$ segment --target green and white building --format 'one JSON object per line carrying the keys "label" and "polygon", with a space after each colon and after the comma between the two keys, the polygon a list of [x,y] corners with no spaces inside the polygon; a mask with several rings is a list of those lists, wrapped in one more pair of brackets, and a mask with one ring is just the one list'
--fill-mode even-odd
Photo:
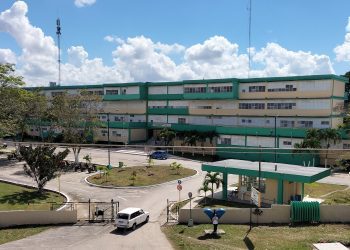
{"label": "green and white building", "polygon": [[[213,142],[213,146],[228,147],[240,147],[236,151],[221,149],[214,151],[217,155],[226,158],[232,157],[249,160],[257,160],[257,153],[248,153],[246,149],[259,147],[266,148],[292,149],[295,143],[301,142],[308,128],[336,128],[343,123],[342,110],[348,94],[345,89],[348,79],[340,76],[332,75],[312,75],[308,76],[278,77],[240,79],[236,78],[201,80],[190,80],[171,82],[145,82],[72,86],[54,86],[41,88],[42,93],[50,98],[62,92],[66,91],[71,94],[78,94],[83,89],[102,96],[103,102],[103,112],[99,115],[102,121],[107,122],[107,112],[110,117],[110,141],[115,142],[126,143],[145,142],[156,135],[162,128],[167,127],[177,131],[187,131],[196,130],[205,132],[214,131],[219,135]],[[300,163],[300,160],[291,154],[281,154],[277,151],[277,162]],[[107,132],[105,126],[95,131],[95,141],[107,141]],[[274,153],[264,154],[262,161],[274,161]],[[350,141],[344,140],[335,147],[342,148],[349,148]],[[33,126],[28,134],[37,132]],[[200,144],[209,146],[208,141]]]}

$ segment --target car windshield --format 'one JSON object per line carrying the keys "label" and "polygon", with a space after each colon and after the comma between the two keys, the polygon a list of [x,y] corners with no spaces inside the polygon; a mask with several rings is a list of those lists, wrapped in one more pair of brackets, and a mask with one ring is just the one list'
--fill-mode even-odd
{"label": "car windshield", "polygon": [[118,213],[117,216],[118,219],[128,219],[129,215],[128,214]]}

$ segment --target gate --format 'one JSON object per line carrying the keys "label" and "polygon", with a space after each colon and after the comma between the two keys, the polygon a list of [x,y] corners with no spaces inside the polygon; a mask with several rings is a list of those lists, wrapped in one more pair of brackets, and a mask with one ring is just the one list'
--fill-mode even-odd
{"label": "gate", "polygon": [[108,202],[93,201],[92,202],[90,198],[88,201],[84,202],[83,201],[79,202],[68,202],[61,204],[51,204],[51,209],[57,209],[62,206],[66,206],[62,209],[69,210],[77,210],[77,217],[78,221],[100,222],[107,221],[114,221],[116,213],[119,211],[119,201],[112,200]]}
{"label": "gate", "polygon": [[167,200],[167,223],[172,222],[176,222],[178,221],[179,209],[178,202],[176,201],[170,201],[168,198]]}

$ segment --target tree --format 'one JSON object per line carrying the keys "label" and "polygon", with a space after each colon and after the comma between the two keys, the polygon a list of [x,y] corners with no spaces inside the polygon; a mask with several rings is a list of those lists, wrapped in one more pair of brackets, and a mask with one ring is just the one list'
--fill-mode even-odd
{"label": "tree", "polygon": [[172,170],[176,170],[176,174],[179,175],[180,173],[180,169],[183,168],[182,164],[175,161],[176,162],[172,162],[170,165],[170,166]]}
{"label": "tree", "polygon": [[163,128],[160,132],[159,136],[163,139],[166,146],[168,146],[171,141],[175,136],[176,135],[175,131],[172,130],[168,128]]}
{"label": "tree", "polygon": [[79,163],[79,154],[81,150],[81,146],[78,144],[83,144],[93,140],[93,133],[95,128],[99,127],[100,123],[97,116],[101,108],[101,97],[94,95],[89,95],[86,91],[82,91],[79,95],[69,95],[65,93],[58,95],[53,98],[51,107],[49,111],[49,118],[53,126],[54,127],[58,127],[62,129],[63,141],[67,143],[72,143],[72,149],[75,158],[75,162]]}
{"label": "tree", "polygon": [[325,141],[326,145],[326,150],[325,163],[325,167],[327,167],[328,153],[330,147],[330,143],[333,142],[334,146],[337,142],[340,142],[341,140],[341,135],[338,129],[330,128],[326,128],[328,129],[320,130],[320,138]]}
{"label": "tree", "polygon": [[20,146],[20,153],[23,158],[26,162],[24,165],[24,170],[27,175],[34,179],[37,184],[38,192],[41,193],[43,189],[47,182],[56,177],[59,171],[63,170],[63,161],[69,153],[69,149],[56,153],[55,154],[56,147],[46,146],[38,146],[34,148],[31,146]]}
{"label": "tree", "polygon": [[137,176],[137,172],[134,170],[131,174],[130,180],[132,180],[132,186],[136,185],[135,184],[136,176]]}
{"label": "tree", "polygon": [[213,193],[213,189],[209,187],[208,183],[204,182],[202,187],[198,189],[198,193],[200,193],[202,190],[205,194],[205,205],[207,202],[207,197],[206,193],[209,191]]}
{"label": "tree", "polygon": [[203,184],[203,185],[207,184],[207,185],[211,184],[211,190],[212,198],[213,200],[214,184],[216,185],[216,189],[218,189],[223,182],[222,178],[220,177],[220,173],[216,172],[214,173],[208,172],[205,176],[205,178]]}

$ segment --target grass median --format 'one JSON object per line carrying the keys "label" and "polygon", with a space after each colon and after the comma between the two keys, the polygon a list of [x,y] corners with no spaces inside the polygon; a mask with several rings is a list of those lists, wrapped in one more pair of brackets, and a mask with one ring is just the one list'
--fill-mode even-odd
{"label": "grass median", "polygon": [[176,170],[172,168],[168,165],[159,165],[150,167],[141,166],[118,168],[114,168],[106,174],[102,173],[98,173],[88,178],[88,181],[94,184],[109,186],[119,187],[136,186],[146,186],[151,185],[158,184],[170,181],[184,178],[196,174],[196,170],[185,168],[181,168],[180,170]]}
{"label": "grass median", "polygon": [[253,227],[251,231],[247,233],[249,229],[249,225],[219,225],[218,229],[223,229],[226,233],[219,236],[205,235],[204,229],[212,229],[212,225],[208,224],[203,224],[192,227],[188,227],[184,225],[175,225],[162,227],[163,231],[171,242],[175,249],[191,249],[195,250],[216,249],[293,249],[297,250],[304,249],[311,249],[313,243],[324,242],[340,242],[348,246],[350,245],[350,225],[334,224],[298,227],[280,226],[261,226]]}
{"label": "grass median", "polygon": [[24,227],[9,228],[1,229],[0,232],[0,245],[9,242],[17,240],[31,236],[42,232],[50,228],[50,226],[26,226]]}
{"label": "grass median", "polygon": [[49,210],[51,206],[50,202],[51,203],[56,203],[60,204],[65,201],[65,197],[59,194],[53,192],[45,191],[39,194],[36,189],[32,188],[27,188],[22,186],[0,182],[0,211],[17,210]]}

